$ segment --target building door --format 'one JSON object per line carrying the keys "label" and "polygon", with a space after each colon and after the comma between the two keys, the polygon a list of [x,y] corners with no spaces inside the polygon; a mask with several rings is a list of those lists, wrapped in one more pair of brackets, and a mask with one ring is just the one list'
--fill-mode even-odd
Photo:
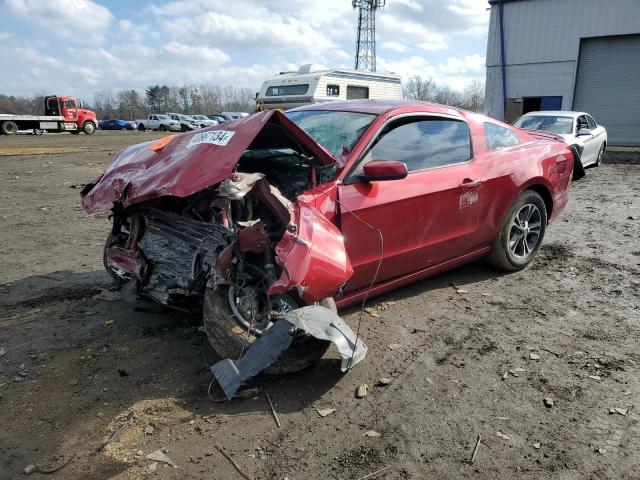
{"label": "building door", "polygon": [[614,145],[624,145],[635,146],[640,145],[640,117],[638,113],[640,102],[640,34],[622,36],[587,38],[581,40],[579,60],[576,78],[573,105],[573,110],[588,112],[596,121],[607,129],[609,144]]}

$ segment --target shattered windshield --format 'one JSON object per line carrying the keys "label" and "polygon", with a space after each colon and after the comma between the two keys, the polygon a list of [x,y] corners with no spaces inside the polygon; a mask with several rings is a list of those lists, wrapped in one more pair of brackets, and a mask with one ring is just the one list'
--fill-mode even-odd
{"label": "shattered windshield", "polygon": [[330,111],[289,111],[284,114],[316,142],[337,156],[342,154],[343,147],[347,147],[350,151],[375,118],[377,115],[354,112]]}

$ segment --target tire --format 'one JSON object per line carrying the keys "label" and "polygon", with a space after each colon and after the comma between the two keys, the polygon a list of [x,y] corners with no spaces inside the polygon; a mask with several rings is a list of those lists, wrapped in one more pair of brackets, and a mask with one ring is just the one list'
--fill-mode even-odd
{"label": "tire", "polygon": [[[235,319],[227,300],[227,288],[217,290],[207,289],[204,296],[203,311],[204,328],[210,343],[215,352],[223,358],[239,359],[255,338],[240,326],[239,322]],[[290,346],[277,361],[263,371],[268,374],[275,375],[299,371],[314,365],[319,361],[330,346],[330,342],[319,340],[307,334],[294,339]],[[332,298],[324,299],[320,304],[334,311],[338,311]]]}
{"label": "tire", "polygon": [[[543,240],[547,223],[547,212],[545,204],[541,196],[532,190],[527,190],[520,194],[510,209],[506,216],[499,234],[492,246],[492,250],[488,259],[491,264],[506,271],[516,271],[524,269],[533,259],[538,251]],[[522,234],[522,227],[527,228],[523,242]]]}
{"label": "tire", "polygon": [[603,158],[605,153],[606,147],[606,142],[603,142],[600,147],[596,161],[594,165],[594,167],[597,167],[601,165],[602,158]]}
{"label": "tire", "polygon": [[159,131],[163,131],[162,132],[166,131],[166,127],[164,125],[160,125],[159,127]]}
{"label": "tire", "polygon": [[183,133],[188,131],[188,129],[186,125],[181,125],[180,129],[181,133],[182,131]]}
{"label": "tire", "polygon": [[1,124],[0,129],[1,133],[5,135],[13,135],[17,133],[18,129],[17,125],[15,122],[11,121],[6,121]]}
{"label": "tire", "polygon": [[96,128],[95,124],[92,122],[88,121],[83,124],[82,130],[85,134],[89,135],[95,132]]}
{"label": "tire", "polygon": [[145,125],[141,124],[139,124],[138,127],[137,127],[139,131],[145,131],[146,129]]}

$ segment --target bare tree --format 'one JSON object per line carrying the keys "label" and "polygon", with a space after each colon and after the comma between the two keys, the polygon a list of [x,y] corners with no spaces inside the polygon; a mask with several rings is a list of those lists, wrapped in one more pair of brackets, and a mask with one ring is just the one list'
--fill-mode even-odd
{"label": "bare tree", "polygon": [[418,75],[415,75],[406,82],[404,88],[404,94],[405,98],[422,101],[433,101],[438,87],[431,78],[426,78],[424,79]]}

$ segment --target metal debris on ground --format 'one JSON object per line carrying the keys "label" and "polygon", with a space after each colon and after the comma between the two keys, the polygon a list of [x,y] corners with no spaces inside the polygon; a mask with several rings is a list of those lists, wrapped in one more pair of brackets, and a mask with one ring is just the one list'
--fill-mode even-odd
{"label": "metal debris on ground", "polygon": [[220,452],[234,467],[245,479],[249,480],[253,480],[253,478],[242,469],[230,456],[220,444],[216,442],[216,446],[217,448]]}
{"label": "metal debris on ground", "polygon": [[477,436],[477,440],[475,446],[473,450],[472,456],[470,460],[470,463],[474,463],[481,441],[481,436],[479,433]]}
{"label": "metal debris on ground", "polygon": [[378,470],[364,476],[358,478],[357,480],[364,480],[370,478],[391,468],[389,465]]}
{"label": "metal debris on ground", "polygon": [[276,411],[268,393],[265,393],[266,397],[270,407],[271,411],[278,428],[282,427]]}
{"label": "metal debris on ground", "polygon": [[163,449],[158,449],[146,455],[146,458],[154,461],[167,464],[175,468],[178,466],[163,452]]}
{"label": "metal debris on ground", "polygon": [[330,414],[334,413],[337,410],[334,408],[329,408],[325,409],[316,409],[317,413],[321,416],[319,417],[325,417]]}
{"label": "metal debris on ground", "polygon": [[368,385],[366,384],[362,384],[357,388],[356,393],[356,398],[363,398],[367,396],[368,392]]}
{"label": "metal debris on ground", "polygon": [[44,468],[40,466],[36,463],[28,465],[22,472],[26,475],[37,472],[43,474],[52,474],[60,470],[68,465],[71,461],[75,459],[78,453],[74,453],[73,455],[69,457],[66,461],[56,466],[49,469]]}
{"label": "metal debris on ground", "polygon": [[224,359],[211,366],[211,371],[223,390],[227,399],[231,400],[238,389],[245,381],[254,376],[277,360],[290,345],[293,339],[291,332],[296,330],[303,331],[318,339],[332,342],[337,348],[342,358],[341,367],[342,372],[347,371],[364,359],[367,352],[367,347],[351,328],[334,311],[319,305],[312,305],[290,311],[281,319],[265,330],[259,338],[255,340],[239,360]]}

